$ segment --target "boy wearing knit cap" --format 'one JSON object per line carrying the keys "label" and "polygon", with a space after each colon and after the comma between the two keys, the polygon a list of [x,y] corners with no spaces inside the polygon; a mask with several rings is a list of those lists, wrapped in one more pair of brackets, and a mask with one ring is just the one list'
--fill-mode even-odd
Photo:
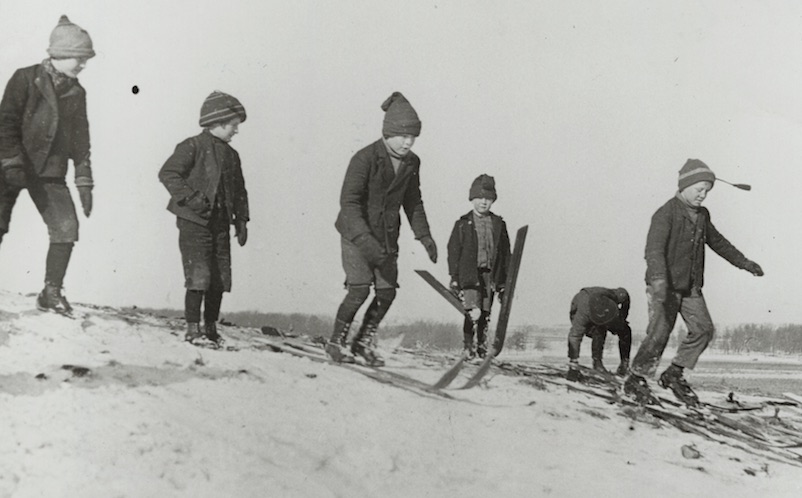
{"label": "boy wearing knit cap", "polygon": [[[216,325],[224,292],[230,292],[232,283],[231,272],[230,226],[235,225],[235,235],[240,246],[244,246],[247,240],[249,215],[248,195],[243,177],[239,155],[229,144],[234,135],[238,133],[238,126],[247,119],[245,109],[235,97],[215,90],[205,100],[201,108],[199,123],[204,129],[201,133],[178,144],[159,172],[159,178],[171,195],[167,209],[176,215],[185,280],[185,316],[187,324],[186,341],[194,344],[205,337],[218,346],[223,342]],[[203,304],[204,328],[200,328],[201,308]]]}
{"label": "boy wearing knit cap", "polygon": [[[353,156],[346,171],[340,195],[340,209],[335,225],[341,236],[342,262],[346,277],[345,284],[347,293],[338,309],[331,338],[326,347],[327,354],[336,362],[355,363],[355,355],[361,356],[369,366],[384,366],[384,360],[375,347],[375,338],[379,324],[389,309],[396,295],[397,279],[398,236],[401,222],[399,212],[403,208],[415,236],[424,246],[432,263],[437,261],[437,249],[429,229],[420,189],[420,159],[410,150],[421,131],[421,123],[416,112],[407,99],[399,92],[395,92],[380,105],[384,113],[382,138],[362,149]],[[375,289],[375,296],[366,311],[360,327],[348,350],[347,337],[354,317],[369,295],[371,284]]]}
{"label": "boy wearing knit cap", "polygon": [[709,344],[715,330],[702,291],[704,280],[705,244],[735,267],[746,270],[756,276],[763,276],[763,271],[758,264],[748,259],[723,236],[712,223],[709,211],[701,205],[716,180],[715,175],[706,164],[697,159],[689,159],[679,172],[678,193],[653,214],[645,248],[647,293],[649,300],[649,321],[647,336],[641,344],[631,366],[631,373],[624,383],[624,391],[642,401],[652,399],[646,377],[654,376],[679,312],[689,330],[670,365],[660,376],[658,385],[672,390],[676,397],[689,406],[698,406],[699,400],[683,376],[684,367],[693,369],[699,357]]}
{"label": "boy wearing knit cap", "polygon": [[608,373],[603,364],[603,351],[608,331],[618,336],[620,362],[616,375],[624,376],[628,370],[631,345],[631,329],[627,321],[630,305],[630,297],[625,288],[586,287],[574,296],[571,302],[569,316],[571,327],[568,338],[568,347],[569,367],[567,379],[571,381],[579,381],[580,377],[578,358],[583,337],[588,335],[592,340],[592,353],[593,369],[603,373]]}
{"label": "boy wearing knit cap", "polygon": [[487,353],[487,334],[494,294],[501,296],[504,290],[510,258],[510,243],[505,221],[490,210],[497,197],[494,178],[483,173],[473,181],[469,191],[469,200],[474,208],[456,221],[448,242],[448,266],[451,279],[450,286],[453,292],[461,297],[466,311],[463,326],[464,349],[463,356],[469,360],[475,357],[485,358]]}
{"label": "boy wearing knit cap", "polygon": [[17,70],[8,82],[0,106],[0,242],[8,231],[13,208],[21,191],[26,189],[47,227],[50,243],[46,261],[45,286],[36,301],[38,309],[69,313],[72,308],[62,293],[63,282],[75,242],[78,238],[78,219],[66,179],[69,160],[73,162],[75,182],[84,214],[88,218],[92,210],[92,193],[93,183],[90,159],[90,145],[86,107],[86,92],[77,79],[89,59],[95,55],[91,38],[87,32],[63,15],[50,35],[49,57],[38,64]]}

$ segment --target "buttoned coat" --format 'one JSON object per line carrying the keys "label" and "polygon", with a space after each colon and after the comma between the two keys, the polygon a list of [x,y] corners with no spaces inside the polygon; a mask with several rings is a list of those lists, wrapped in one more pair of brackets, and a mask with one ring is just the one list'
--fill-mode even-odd
{"label": "buttoned coat", "polygon": [[[39,177],[64,178],[67,172],[67,163],[70,158],[74,162],[75,177],[91,180],[92,174],[90,163],[90,145],[86,105],[86,91],[76,80],[64,95],[57,98],[50,76],[41,64],[17,70],[8,82],[0,107],[0,160],[5,164],[11,160],[22,160],[25,167]],[[59,132],[64,133],[61,150],[55,150],[53,146]]]}
{"label": "buttoned coat", "polygon": [[712,224],[709,211],[703,207],[699,208],[696,222],[692,219],[688,209],[679,198],[674,197],[657,210],[652,217],[645,250],[645,257],[647,265],[646,280],[648,285],[658,279],[665,279],[669,289],[679,292],[689,292],[692,286],[701,289],[704,282],[705,244],[734,266],[743,269],[747,260],[744,255],[727,240]]}
{"label": "buttoned coat", "polygon": [[[214,204],[220,182],[224,182],[225,202],[229,224],[234,224],[239,221],[249,221],[249,209],[248,198],[238,153],[226,143],[205,130],[200,134],[185,140],[177,145],[174,152],[163,165],[159,173],[159,178],[171,195],[167,209],[178,217],[206,226],[210,222],[184,204],[196,192],[202,192],[210,202]],[[219,157],[215,152],[215,147],[222,148],[225,153]]]}
{"label": "buttoned coat", "polygon": [[[460,288],[475,288],[480,286],[478,268],[478,240],[473,219],[473,210],[458,219],[453,228],[448,244],[448,263],[449,275],[458,282]],[[490,212],[492,226],[494,254],[491,272],[491,279],[496,290],[504,287],[510,260],[510,243],[506,224],[500,216]]]}
{"label": "buttoned coat", "polygon": [[392,163],[383,140],[379,140],[355,153],[352,158],[346,172],[340,195],[340,210],[334,226],[345,239],[352,241],[364,233],[371,233],[388,253],[398,253],[398,239],[401,225],[400,210],[403,206],[416,240],[431,234],[423,204],[420,186],[420,159],[412,151],[403,157],[397,173],[393,169]]}

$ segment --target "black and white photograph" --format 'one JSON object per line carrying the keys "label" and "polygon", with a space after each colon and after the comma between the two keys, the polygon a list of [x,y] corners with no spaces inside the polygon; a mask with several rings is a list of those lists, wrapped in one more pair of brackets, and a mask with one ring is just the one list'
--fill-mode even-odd
{"label": "black and white photograph", "polygon": [[802,172],[802,4],[788,0],[635,1],[449,0],[228,0],[0,0],[0,497],[573,497],[612,496],[797,497],[802,495],[802,309],[797,301],[802,280]]}

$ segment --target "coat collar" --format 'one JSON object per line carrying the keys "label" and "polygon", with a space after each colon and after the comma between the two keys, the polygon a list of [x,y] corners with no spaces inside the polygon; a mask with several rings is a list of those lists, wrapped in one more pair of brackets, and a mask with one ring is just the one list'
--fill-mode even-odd
{"label": "coat collar", "polygon": [[53,85],[49,75],[44,67],[40,65],[37,69],[37,73],[34,82],[35,85],[39,90],[48,102],[54,109],[58,109],[57,99]]}

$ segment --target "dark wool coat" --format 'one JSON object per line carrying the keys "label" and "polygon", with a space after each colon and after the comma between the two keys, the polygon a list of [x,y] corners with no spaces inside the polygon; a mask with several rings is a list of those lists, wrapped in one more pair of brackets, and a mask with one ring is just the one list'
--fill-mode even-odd
{"label": "dark wool coat", "polygon": [[403,207],[416,239],[431,235],[421,195],[419,174],[420,158],[410,151],[403,159],[396,175],[383,140],[381,139],[357,152],[351,160],[345,175],[340,198],[340,211],[334,226],[345,239],[352,241],[364,233],[370,233],[375,237],[388,253],[397,253],[399,232],[401,223],[400,210]]}
{"label": "dark wool coat", "polygon": [[697,223],[692,220],[687,208],[680,199],[674,197],[657,210],[652,218],[645,249],[645,257],[647,265],[646,280],[648,285],[656,279],[667,279],[668,288],[680,292],[689,292],[692,286],[699,288],[703,286],[704,281],[705,243],[718,254],[738,268],[743,268],[747,260],[742,253],[731,244],[712,224],[709,211],[701,206],[698,211]]}
{"label": "dark wool coat", "polygon": [[213,206],[221,182],[223,182],[225,206],[229,224],[249,220],[249,211],[248,196],[243,177],[238,153],[224,141],[217,138],[206,130],[198,135],[187,139],[177,145],[175,151],[167,160],[159,172],[159,179],[165,185],[171,196],[167,209],[179,217],[206,226],[209,222],[183,203],[196,192],[202,192]]}
{"label": "dark wool coat", "polygon": [[[475,288],[479,286],[478,259],[478,240],[473,221],[473,212],[471,211],[457,220],[452,231],[448,244],[448,262],[449,274],[453,280],[457,281],[461,288]],[[491,279],[495,289],[503,288],[505,284],[510,260],[510,242],[505,222],[501,217],[491,212],[490,216],[492,221],[493,245],[495,249],[491,271]]]}
{"label": "dark wool coat", "polygon": [[21,158],[29,171],[41,177],[62,178],[66,176],[68,159],[72,159],[75,166],[75,177],[91,179],[89,131],[86,110],[86,93],[82,86],[76,81],[67,93],[57,98],[50,76],[41,64],[17,70],[8,82],[0,107],[0,159],[4,163],[13,158]]}

